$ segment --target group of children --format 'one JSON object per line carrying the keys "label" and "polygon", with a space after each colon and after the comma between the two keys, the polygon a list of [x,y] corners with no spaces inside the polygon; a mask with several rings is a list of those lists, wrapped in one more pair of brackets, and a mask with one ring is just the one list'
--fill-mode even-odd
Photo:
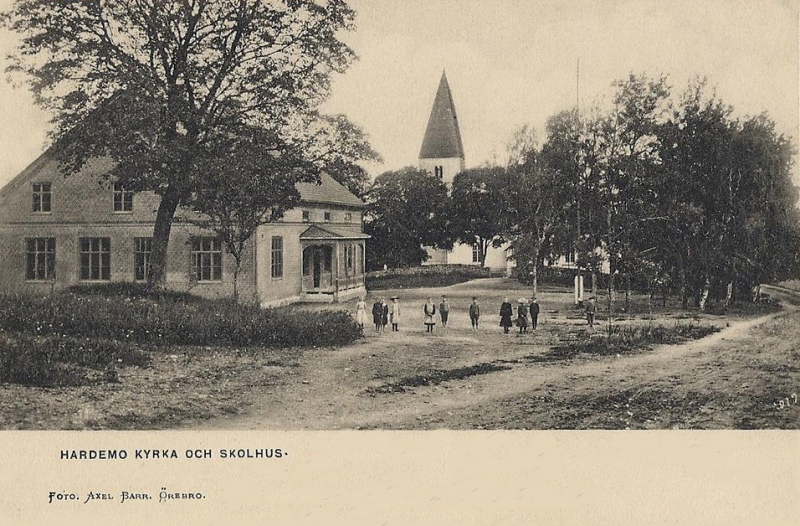
{"label": "group of children", "polygon": [[[399,330],[398,326],[400,314],[400,308],[397,296],[391,298],[391,305],[387,304],[386,299],[382,298],[376,300],[372,307],[373,322],[375,326],[375,330],[380,332],[384,331],[387,324],[391,323],[393,333]],[[366,304],[363,297],[358,300],[356,308],[356,322],[363,328],[366,323]]]}
{"label": "group of children", "polygon": [[[399,330],[400,307],[398,297],[393,296],[389,305],[384,297],[376,300],[372,307],[373,322],[376,331],[383,332],[387,324],[391,323],[393,333]],[[446,328],[448,323],[450,307],[447,297],[443,295],[437,307],[430,296],[423,306],[424,323],[426,327],[426,332],[433,332],[438,317],[441,321],[442,327]],[[516,321],[520,334],[527,333],[529,326],[536,330],[540,308],[536,299],[532,298],[529,303],[524,299],[519,299],[516,316]],[[504,298],[500,311],[500,326],[504,328],[504,332],[508,333],[513,323],[514,310],[508,298]],[[469,309],[469,315],[473,330],[478,329],[481,312],[477,297],[473,297]],[[356,308],[356,321],[363,328],[366,323],[366,304],[364,298],[359,298]]]}

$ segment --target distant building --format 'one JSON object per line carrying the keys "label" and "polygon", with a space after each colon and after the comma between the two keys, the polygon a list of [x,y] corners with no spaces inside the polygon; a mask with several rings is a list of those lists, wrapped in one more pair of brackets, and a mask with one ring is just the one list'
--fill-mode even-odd
{"label": "distant building", "polygon": [[[446,75],[443,71],[434,101],[421,147],[418,166],[443,180],[448,186],[452,184],[454,176],[465,169],[465,155],[454,103]],[[477,245],[457,243],[451,251],[428,248],[429,259],[423,265],[439,264],[450,264],[481,265],[480,251]],[[508,272],[512,265],[507,256],[507,245],[498,248],[488,247],[484,266],[497,270]]]}
{"label": "distant building", "polygon": [[[51,148],[0,190],[0,292],[48,292],[51,287],[62,288],[79,283],[144,282],[148,277],[154,223],[160,197],[151,192],[133,193],[101,177],[112,166],[109,160],[93,159],[78,173],[67,176],[61,172]],[[241,300],[271,306],[300,301],[339,301],[364,293],[365,235],[362,226],[363,202],[325,173],[320,185],[303,183],[297,186],[302,199],[300,206],[287,212],[280,221],[261,226],[248,244],[238,281]],[[167,256],[166,287],[209,297],[232,296],[234,262],[215,235],[185,221],[189,211],[178,210],[171,231]]]}

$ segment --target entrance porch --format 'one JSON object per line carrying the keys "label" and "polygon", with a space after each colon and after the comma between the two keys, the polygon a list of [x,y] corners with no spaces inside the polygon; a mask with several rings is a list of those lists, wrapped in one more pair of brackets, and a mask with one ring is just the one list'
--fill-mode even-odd
{"label": "entrance porch", "polygon": [[363,233],[313,225],[300,235],[301,247],[301,260],[302,275],[301,300],[311,302],[332,302],[343,301],[365,292],[364,270],[365,266],[365,240],[370,237]]}

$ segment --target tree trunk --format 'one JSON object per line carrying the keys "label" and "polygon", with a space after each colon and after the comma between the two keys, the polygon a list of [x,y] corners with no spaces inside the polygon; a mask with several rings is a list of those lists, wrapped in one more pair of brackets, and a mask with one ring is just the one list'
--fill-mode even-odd
{"label": "tree trunk", "polygon": [[626,282],[625,301],[625,309],[627,313],[630,309],[631,284],[630,272],[626,272],[625,277]]}
{"label": "tree trunk", "polygon": [[180,203],[180,197],[174,189],[168,188],[161,200],[158,209],[153,234],[153,243],[151,257],[151,264],[150,271],[148,275],[148,286],[163,286],[166,278],[167,251],[172,222],[175,212]]}
{"label": "tree trunk", "polygon": [[608,334],[611,335],[612,325],[613,306],[614,284],[614,277],[613,270],[609,269],[610,271],[608,277],[608,320],[607,324],[608,328]]}
{"label": "tree trunk", "polygon": [[538,262],[535,258],[532,270],[532,279],[533,297],[536,298],[538,290]]}
{"label": "tree trunk", "polygon": [[597,293],[597,274],[596,270],[593,269],[591,273],[591,286],[592,296],[596,297]]}
{"label": "tree trunk", "polygon": [[481,268],[485,268],[489,242],[479,238],[479,245],[481,248],[481,255],[480,253],[481,261]]}
{"label": "tree trunk", "polygon": [[707,301],[709,293],[709,288],[710,282],[708,276],[704,280],[702,290],[698,302],[698,306],[701,311],[705,311]]}
{"label": "tree trunk", "polygon": [[686,285],[686,276],[684,267],[684,263],[682,254],[678,257],[678,262],[679,292],[681,297],[682,309],[687,311],[688,307],[688,291]]}
{"label": "tree trunk", "polygon": [[233,275],[233,297],[234,301],[238,302],[239,297],[238,284],[238,278],[240,270],[240,266],[241,264],[239,260],[235,258],[235,263]]}
{"label": "tree trunk", "polygon": [[725,301],[724,302],[725,307],[728,307],[732,301],[733,295],[734,286],[733,281],[729,281],[727,285]]}

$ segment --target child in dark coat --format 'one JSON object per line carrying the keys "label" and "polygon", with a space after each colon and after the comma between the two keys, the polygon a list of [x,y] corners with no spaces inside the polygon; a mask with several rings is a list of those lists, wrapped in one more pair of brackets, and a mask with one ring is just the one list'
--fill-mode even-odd
{"label": "child in dark coat", "polygon": [[504,328],[504,333],[509,334],[509,329],[512,325],[512,321],[513,309],[511,304],[508,299],[509,298],[504,298],[503,302],[500,309],[500,326]]}
{"label": "child in dark coat", "polygon": [[538,316],[540,311],[540,307],[536,298],[532,298],[529,309],[530,313],[531,321],[531,326],[533,330],[536,330],[538,321]]}
{"label": "child in dark coat", "polygon": [[477,297],[473,297],[469,309],[469,314],[472,326],[473,329],[477,329],[479,325],[480,311],[480,307],[477,301]]}

